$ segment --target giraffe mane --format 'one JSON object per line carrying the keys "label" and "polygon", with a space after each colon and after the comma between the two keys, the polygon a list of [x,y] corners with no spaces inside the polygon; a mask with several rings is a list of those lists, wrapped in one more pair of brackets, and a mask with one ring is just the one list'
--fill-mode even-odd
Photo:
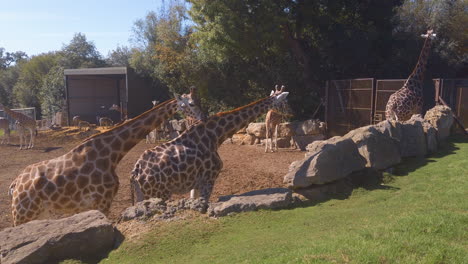
{"label": "giraffe mane", "polygon": [[269,96],[264,98],[263,98],[253,102],[247,105],[242,106],[235,109],[223,112],[220,112],[216,114],[215,115],[220,117],[225,115],[233,113],[256,104],[260,102],[268,99],[272,97]]}
{"label": "giraffe mane", "polygon": [[168,100],[155,106],[141,114],[133,118],[126,122],[124,122],[108,130],[91,136],[83,140],[82,142],[85,142],[99,136],[110,134],[111,134],[112,131],[123,126],[124,125],[128,125],[135,122],[142,116],[154,110],[155,109],[160,108],[174,101],[176,99],[172,99]]}

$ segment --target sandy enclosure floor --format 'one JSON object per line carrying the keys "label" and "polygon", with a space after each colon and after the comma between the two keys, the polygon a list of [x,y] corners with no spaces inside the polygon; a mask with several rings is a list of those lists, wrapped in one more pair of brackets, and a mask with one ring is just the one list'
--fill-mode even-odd
{"label": "sandy enclosure floor", "polygon": [[[296,150],[281,149],[275,153],[264,153],[263,147],[255,146],[241,146],[229,144],[224,144],[219,148],[219,153],[224,163],[224,167],[216,182],[211,200],[215,200],[220,196],[241,193],[258,189],[273,187],[281,187],[283,178],[287,171],[290,163],[304,157],[304,153]],[[10,199],[8,195],[8,188],[11,182],[22,169],[31,164],[63,155],[89,135],[85,133],[78,133],[75,128],[59,131],[50,131],[40,132],[36,140],[36,146],[31,150],[19,150],[18,138],[12,138],[13,145],[0,145],[0,230],[11,226]],[[117,195],[114,199],[111,209],[110,218],[115,221],[123,209],[131,205],[129,185],[130,172],[135,162],[143,151],[154,146],[154,144],[146,144],[143,140],[127,154],[117,167],[117,173],[120,179],[120,187]]]}

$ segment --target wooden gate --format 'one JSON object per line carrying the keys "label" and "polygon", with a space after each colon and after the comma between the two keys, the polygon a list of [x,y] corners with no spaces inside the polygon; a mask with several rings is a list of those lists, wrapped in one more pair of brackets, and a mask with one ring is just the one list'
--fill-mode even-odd
{"label": "wooden gate", "polygon": [[435,100],[437,102],[439,102],[439,96],[444,100],[458,118],[466,129],[468,126],[468,79],[434,79],[434,84],[436,89]]}
{"label": "wooden gate", "polygon": [[369,78],[366,79],[331,80],[327,82],[325,123],[327,123],[328,136],[342,135],[355,128],[367,125],[372,122],[373,110],[374,84],[374,78]]}
{"label": "wooden gate", "polygon": [[406,79],[385,79],[381,80],[376,80],[376,87],[374,108],[374,112],[373,119],[371,123],[375,124],[381,121],[385,120],[385,113],[386,105],[388,101],[390,96],[396,91],[400,89],[405,83]]}

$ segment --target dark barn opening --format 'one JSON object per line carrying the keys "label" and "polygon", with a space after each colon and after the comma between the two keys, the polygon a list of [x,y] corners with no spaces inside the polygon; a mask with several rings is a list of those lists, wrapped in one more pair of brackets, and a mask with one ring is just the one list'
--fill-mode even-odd
{"label": "dark barn opening", "polygon": [[112,119],[115,123],[123,120],[123,114],[109,109],[114,103],[119,106],[128,113],[128,118],[134,117],[149,109],[153,106],[152,99],[161,102],[168,99],[167,93],[162,89],[154,88],[150,79],[138,76],[131,68],[123,67],[111,67],[105,68],[69,69],[64,71],[66,87],[66,93],[68,120],[68,126],[74,116],[80,116],[80,120],[98,124],[98,117],[107,117]]}

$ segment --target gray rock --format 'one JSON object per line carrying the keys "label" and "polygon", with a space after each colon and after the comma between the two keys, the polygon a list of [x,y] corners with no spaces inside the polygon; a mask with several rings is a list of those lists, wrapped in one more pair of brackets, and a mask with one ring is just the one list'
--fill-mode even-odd
{"label": "gray rock", "polygon": [[426,112],[424,119],[428,121],[437,131],[437,138],[439,143],[445,140],[450,134],[450,130],[453,124],[453,119],[452,112],[450,108],[442,105],[438,105],[431,109]]}
{"label": "gray rock", "polygon": [[293,202],[292,193],[290,190],[283,188],[272,188],[268,189],[258,190],[238,195],[224,196],[219,198],[219,201],[211,204],[208,210],[209,215],[217,217],[225,216],[232,213],[251,211],[263,209],[275,209],[289,207]]}
{"label": "gray rock", "polygon": [[156,214],[162,214],[166,209],[166,205],[162,199],[156,198],[151,198],[137,203],[133,206],[127,208],[122,212],[120,217],[120,221],[128,221],[134,219],[146,219],[151,217]]}
{"label": "gray rock", "polygon": [[0,232],[0,263],[4,264],[13,263],[52,263],[67,259],[75,259],[90,260],[103,257],[114,247],[119,234],[114,228],[109,220],[99,211],[93,210],[56,220],[36,220],[11,228],[7,228]]}
{"label": "gray rock", "polygon": [[293,123],[288,123],[289,122],[285,123],[280,123],[278,126],[278,137],[290,137],[294,135],[294,131],[295,129]]}
{"label": "gray rock", "polygon": [[323,184],[335,181],[344,178],[354,171],[360,170],[364,168],[366,163],[366,159],[360,155],[356,144],[350,138],[334,137],[328,140],[314,142],[307,147],[309,152],[303,160],[293,162],[289,167],[289,171],[285,176],[283,181],[287,187],[293,189],[309,187],[313,184]]}
{"label": "gray rock", "polygon": [[343,137],[352,139],[356,144],[360,153],[367,161],[366,166],[378,169],[385,169],[401,162],[401,156],[397,140],[383,134],[373,126],[367,126],[358,128],[349,132]]}
{"label": "gray rock", "polygon": [[266,134],[266,130],[265,123],[250,123],[246,129],[246,132],[249,134],[253,135],[258,138],[265,138]]}
{"label": "gray rock", "polygon": [[294,130],[296,136],[313,135],[322,134],[324,129],[324,123],[317,120],[309,119],[311,120],[307,120],[299,122],[294,122],[295,132]]}
{"label": "gray rock", "polygon": [[319,135],[314,135],[296,136],[298,135],[292,136],[292,138],[298,148],[302,151],[306,151],[307,146],[313,142],[322,140],[325,138],[323,134],[317,134]]}
{"label": "gray rock", "polygon": [[311,201],[318,201],[328,199],[332,195],[343,193],[349,193],[353,190],[353,186],[347,182],[349,181],[345,179],[340,179],[331,183],[320,185],[314,185],[304,188],[299,188],[294,190],[294,192],[299,194]]}
{"label": "gray rock", "polygon": [[402,157],[423,156],[427,154],[427,149],[426,140],[423,127],[422,122],[413,116],[412,118],[406,121],[401,124],[401,130],[400,149]]}
{"label": "gray rock", "polygon": [[435,153],[438,147],[437,136],[437,131],[433,126],[431,123],[426,120],[420,115],[413,115],[411,119],[414,119],[420,121],[423,127],[423,130],[425,135],[427,150],[428,153]]}

